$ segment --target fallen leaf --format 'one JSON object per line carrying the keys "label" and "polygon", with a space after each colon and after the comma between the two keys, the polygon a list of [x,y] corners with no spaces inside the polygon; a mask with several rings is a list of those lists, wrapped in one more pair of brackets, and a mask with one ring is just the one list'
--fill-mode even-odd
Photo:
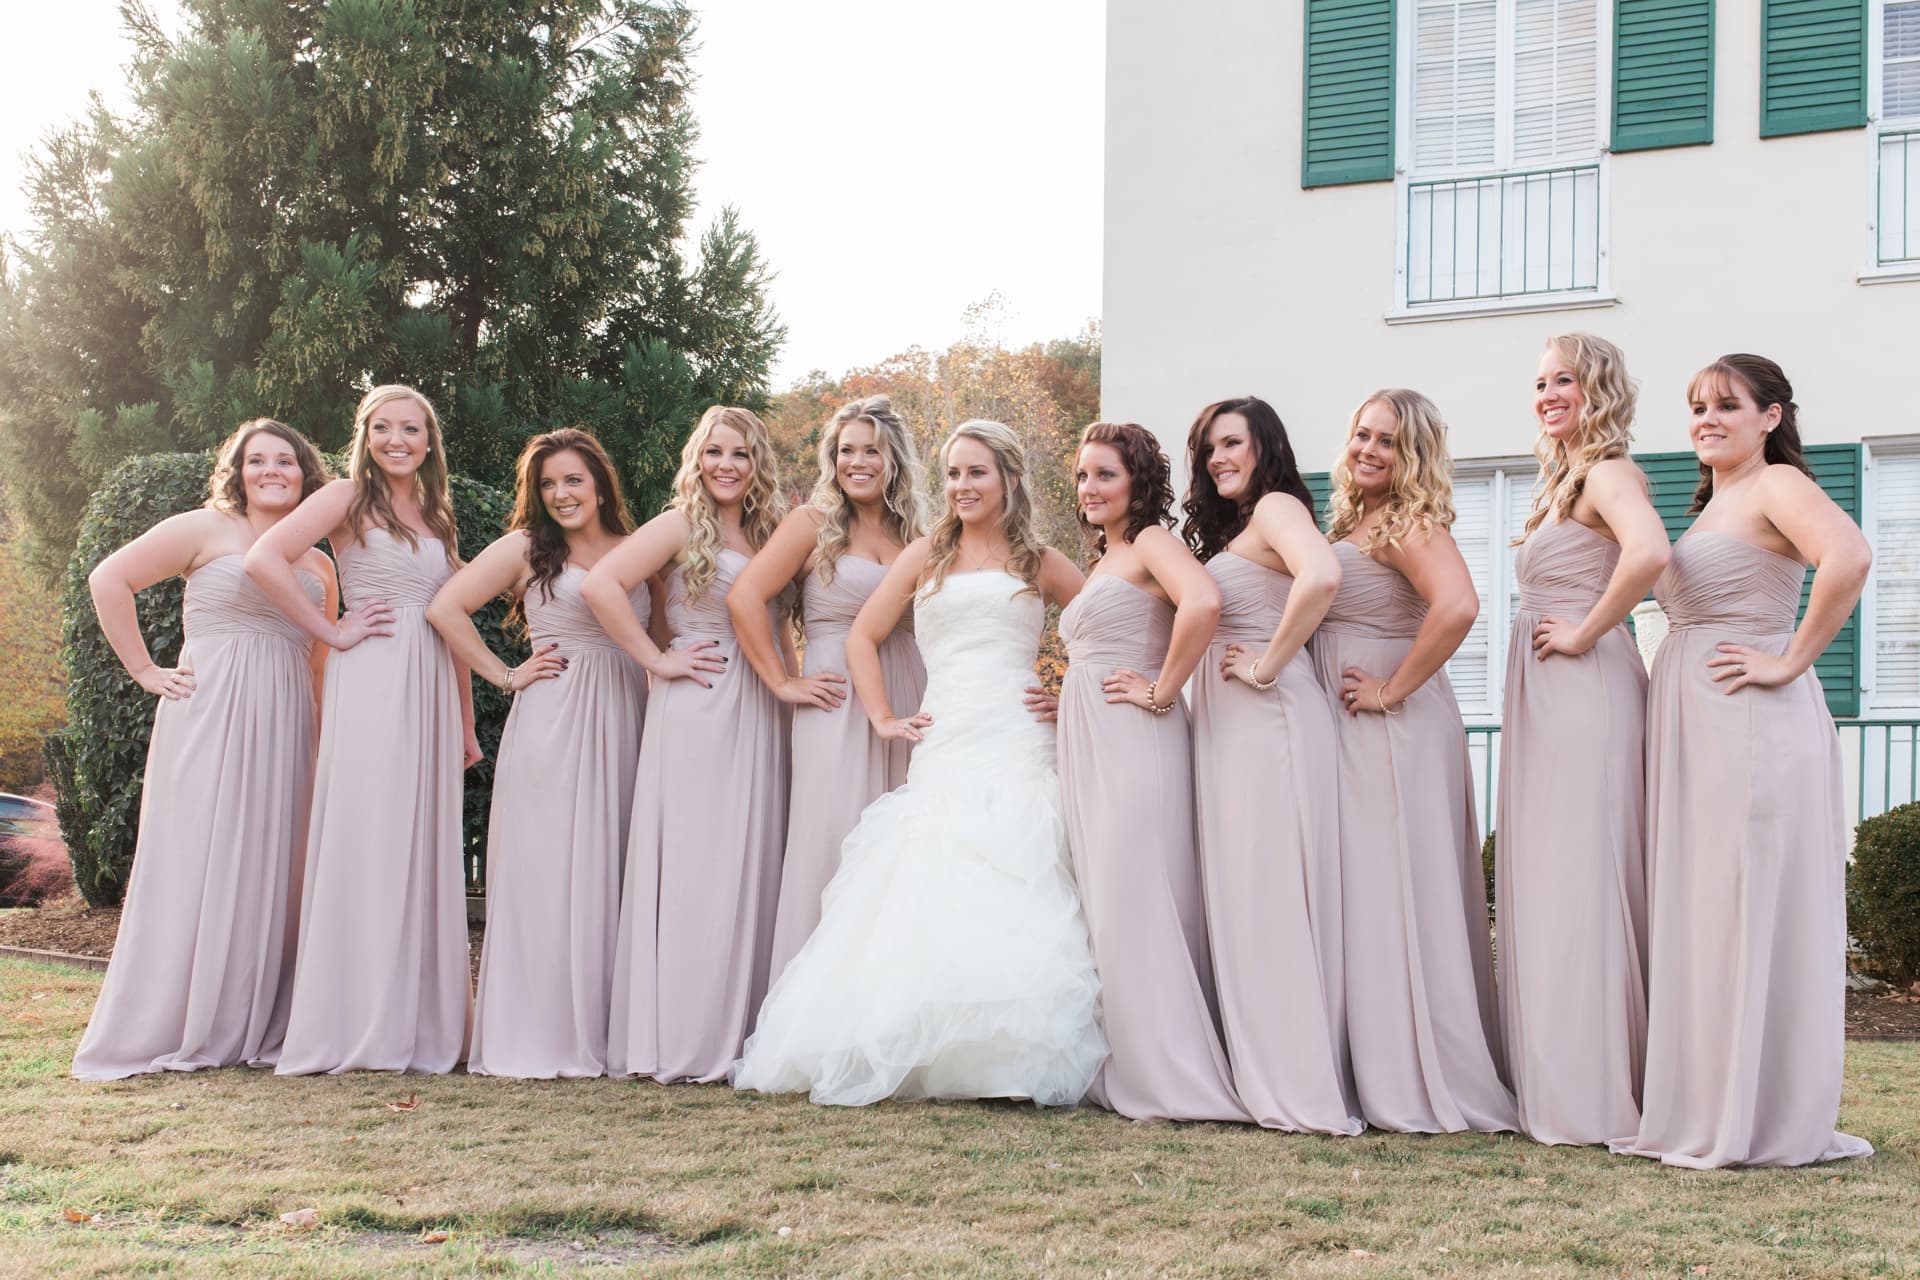
{"label": "fallen leaf", "polygon": [[1352,1248],[1350,1251],[1350,1257],[1357,1259],[1364,1259],[1374,1256],[1370,1251],[1360,1248]]}
{"label": "fallen leaf", "polygon": [[390,1101],[385,1104],[388,1110],[397,1113],[406,1113],[416,1111],[419,1105],[416,1093],[404,1101]]}
{"label": "fallen leaf", "polygon": [[1442,1245],[1437,1248],[1437,1252],[1444,1254],[1450,1254],[1450,1247]]}
{"label": "fallen leaf", "polygon": [[1133,1172],[1132,1176],[1138,1185],[1144,1188],[1144,1179],[1137,1172]]}
{"label": "fallen leaf", "polygon": [[1690,1269],[1690,1274],[1701,1276],[1705,1276],[1709,1274],[1709,1266],[1706,1264],[1695,1264]]}
{"label": "fallen leaf", "polygon": [[29,999],[33,1001],[38,1001],[47,998],[48,993],[44,992],[35,992],[30,994]]}
{"label": "fallen leaf", "polygon": [[279,1218],[282,1224],[290,1228],[301,1229],[309,1229],[318,1225],[320,1215],[316,1208],[303,1208],[281,1214]]}
{"label": "fallen leaf", "polygon": [[1049,1161],[1045,1166],[1049,1169],[1057,1170],[1063,1167],[1061,1162],[1055,1161]]}
{"label": "fallen leaf", "polygon": [[39,1024],[44,1021],[39,1015],[29,1012],[22,1011],[14,1016],[14,1020],[18,1022]]}
{"label": "fallen leaf", "polygon": [[342,1142],[348,1143],[355,1142],[357,1139],[355,1135],[348,1135],[342,1138]]}
{"label": "fallen leaf", "polygon": [[70,1223],[81,1223],[95,1221],[97,1217],[84,1211],[66,1207],[63,1211],[63,1219]]}
{"label": "fallen leaf", "polygon": [[1536,1185],[1546,1185],[1547,1179],[1542,1176],[1530,1176],[1524,1179],[1527,1184]]}
{"label": "fallen leaf", "polygon": [[776,1233],[780,1237],[787,1237],[793,1235],[793,1228],[790,1226],[779,1226]]}
{"label": "fallen leaf", "polygon": [[1361,1182],[1361,1171],[1358,1167],[1350,1168],[1350,1180],[1356,1183]]}
{"label": "fallen leaf", "polygon": [[443,1244],[449,1241],[450,1233],[443,1230],[436,1230],[425,1234],[422,1238],[422,1243],[429,1244]]}

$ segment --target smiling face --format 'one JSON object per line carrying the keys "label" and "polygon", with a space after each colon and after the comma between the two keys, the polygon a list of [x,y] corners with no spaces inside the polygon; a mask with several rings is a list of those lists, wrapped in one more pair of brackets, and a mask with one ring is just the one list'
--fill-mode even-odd
{"label": "smiling face", "polygon": [[1383,498],[1391,491],[1393,469],[1397,455],[1398,422],[1392,408],[1385,401],[1375,400],[1365,405],[1357,416],[1346,445],[1346,459],[1353,482],[1367,500]]}
{"label": "smiling face", "polygon": [[1690,391],[1689,435],[1699,461],[1711,468],[1725,472],[1765,453],[1767,435],[1781,422],[1782,408],[1779,404],[1757,405],[1752,390],[1739,379],[1716,371],[1702,375]]}
{"label": "smiling face", "polygon": [[954,439],[948,448],[945,490],[949,505],[964,526],[974,527],[999,521],[1005,511],[1007,487],[993,450],[979,440],[963,436]]}
{"label": "smiling face", "polygon": [[1542,431],[1551,438],[1560,441],[1567,441],[1577,429],[1585,402],[1585,397],[1573,366],[1557,347],[1549,345],[1542,354],[1536,376],[1534,410]]}
{"label": "smiling face", "polygon": [[889,470],[887,458],[874,423],[864,419],[853,419],[841,428],[837,438],[834,459],[836,481],[848,500],[857,506],[869,506],[884,501]]}
{"label": "smiling face", "polygon": [[1242,413],[1221,413],[1208,428],[1206,469],[1221,497],[1234,503],[1243,500],[1254,481],[1258,455],[1247,419]]}
{"label": "smiling face", "polygon": [[754,472],[754,464],[751,451],[745,436],[738,430],[723,423],[715,423],[701,449],[699,464],[702,484],[713,501],[723,508],[733,508],[741,505]]}
{"label": "smiling face", "polygon": [[564,531],[571,533],[588,528],[597,521],[602,500],[597,491],[593,475],[584,458],[573,449],[561,449],[548,456],[542,463],[538,482],[541,501],[547,513]]}
{"label": "smiling face", "polygon": [[1107,443],[1091,442],[1081,446],[1076,463],[1076,493],[1081,513],[1092,526],[1104,527],[1127,516],[1131,499],[1132,478],[1118,449]]}
{"label": "smiling face", "polygon": [[366,444],[369,456],[384,474],[394,481],[410,481],[426,459],[430,442],[425,407],[416,399],[407,395],[397,395],[380,403],[369,414],[366,427]]}
{"label": "smiling face", "polygon": [[249,437],[245,443],[241,460],[241,478],[248,510],[282,514],[298,505],[303,495],[304,478],[297,453],[291,442],[271,431],[259,430]]}

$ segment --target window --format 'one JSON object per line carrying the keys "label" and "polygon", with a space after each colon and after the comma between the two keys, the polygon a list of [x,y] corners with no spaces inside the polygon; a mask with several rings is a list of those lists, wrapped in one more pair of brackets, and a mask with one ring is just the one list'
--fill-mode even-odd
{"label": "window", "polygon": [[1912,715],[1920,711],[1920,440],[1870,447],[1867,476],[1870,507],[1866,527],[1876,551],[1864,609],[1871,665],[1866,677],[1870,715]]}
{"label": "window", "polygon": [[1400,180],[1401,251],[1397,265],[1398,318],[1413,318],[1423,308],[1456,313],[1597,297],[1605,287],[1604,175],[1601,154],[1601,73],[1610,5],[1597,0],[1415,0],[1403,7],[1403,46],[1410,71],[1404,92],[1410,170]]}
{"label": "window", "polygon": [[1480,600],[1480,613],[1468,635],[1446,666],[1462,715],[1470,722],[1497,723],[1501,716],[1507,654],[1512,624],[1517,614],[1517,592],[1514,587],[1513,562],[1517,549],[1510,545],[1523,528],[1531,509],[1532,488],[1538,465],[1528,460],[1500,464],[1464,465],[1456,474],[1453,488],[1456,518],[1452,533],[1464,557]]}
{"label": "window", "polygon": [[1875,173],[1871,269],[1909,272],[1920,268],[1920,0],[1880,0],[1874,29],[1877,63],[1871,76],[1875,104],[1872,140]]}

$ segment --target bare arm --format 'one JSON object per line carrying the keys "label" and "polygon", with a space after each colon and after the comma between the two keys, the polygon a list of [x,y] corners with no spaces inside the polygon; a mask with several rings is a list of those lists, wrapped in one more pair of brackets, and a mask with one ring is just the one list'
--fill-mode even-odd
{"label": "bare arm", "polygon": [[1343,672],[1343,688],[1354,696],[1348,699],[1348,713],[1377,712],[1397,706],[1440,670],[1469,632],[1480,608],[1467,566],[1449,532],[1435,528],[1429,536],[1413,535],[1384,561],[1402,573],[1429,607],[1406,658],[1384,681],[1355,666]]}
{"label": "bare arm", "polygon": [[1531,638],[1535,657],[1542,660],[1554,653],[1582,655],[1615,627],[1620,625],[1664,570],[1672,555],[1664,526],[1649,500],[1643,476],[1636,465],[1623,458],[1604,461],[1590,471],[1582,493],[1620,546],[1620,557],[1600,598],[1580,622],[1550,616],[1542,619]]}
{"label": "bare arm", "polygon": [[[315,548],[302,559],[305,569],[321,581],[323,588],[322,613],[329,618],[337,617],[339,613],[339,588],[336,570],[331,560]],[[325,666],[331,650],[327,645],[316,642],[311,645],[309,660],[316,710],[323,704]]]}
{"label": "bare arm", "polygon": [[1257,503],[1248,525],[1286,565],[1294,581],[1272,639],[1256,659],[1239,645],[1229,645],[1221,666],[1222,678],[1237,677],[1257,685],[1269,685],[1306,644],[1323,619],[1334,598],[1341,579],[1339,560],[1306,506],[1290,495],[1270,492]]}
{"label": "bare arm", "polygon": [[271,602],[314,640],[335,650],[349,650],[369,635],[392,635],[393,610],[383,601],[364,602],[337,620],[325,616],[299,585],[293,566],[323,538],[334,538],[336,552],[349,531],[342,525],[354,491],[351,480],[335,480],[307,498],[293,511],[260,536],[246,554],[245,570]]}
{"label": "bare arm", "polygon": [[929,540],[924,536],[909,544],[889,569],[881,583],[868,598],[851,627],[846,644],[847,660],[852,682],[877,736],[887,740],[923,741],[922,731],[932,724],[932,717],[923,711],[905,719],[895,717],[888,697],[878,649],[911,605],[920,575],[928,558]]}
{"label": "bare arm", "polygon": [[557,677],[567,665],[553,642],[538,646],[532,657],[518,668],[511,668],[486,645],[471,616],[501,594],[524,592],[529,574],[527,533],[517,529],[494,541],[439,588],[426,611],[427,620],[440,634],[462,668],[511,693],[540,679]]}
{"label": "bare arm", "polygon": [[110,554],[88,576],[89,589],[103,635],[129,674],[144,690],[172,701],[188,697],[195,689],[190,654],[177,668],[160,668],[153,661],[139,627],[135,594],[169,577],[185,575],[198,565],[205,549],[223,517],[212,511],[192,511],[169,517]]}
{"label": "bare arm", "polygon": [[1815,569],[1806,610],[1784,654],[1774,655],[1734,642],[1719,643],[1708,664],[1730,694],[1749,684],[1768,688],[1793,682],[1806,672],[1839,632],[1859,599],[1871,564],[1871,548],[1860,529],[1809,477],[1794,468],[1775,464],[1755,485],[1761,513]]}
{"label": "bare arm", "polygon": [[846,697],[844,676],[829,671],[810,676],[795,675],[790,626],[777,638],[769,612],[770,604],[803,569],[814,547],[824,517],[815,507],[801,505],[786,516],[771,537],[736,578],[726,600],[735,635],[743,653],[761,679],[782,702],[798,706],[837,707]]}
{"label": "bare arm", "polygon": [[666,569],[685,548],[687,530],[684,515],[671,509],[654,518],[601,558],[584,579],[581,593],[608,636],[649,673],[661,679],[691,678],[703,687],[712,687],[705,675],[725,672],[725,659],[711,652],[713,640],[699,641],[684,648],[663,650],[640,622],[628,593]]}
{"label": "bare arm", "polygon": [[1140,673],[1117,668],[1102,683],[1108,702],[1129,702],[1148,710],[1171,708],[1211,642],[1220,615],[1221,599],[1217,584],[1186,547],[1167,529],[1156,525],[1140,531],[1133,543],[1140,563],[1174,602],[1175,612],[1167,653],[1150,684]]}

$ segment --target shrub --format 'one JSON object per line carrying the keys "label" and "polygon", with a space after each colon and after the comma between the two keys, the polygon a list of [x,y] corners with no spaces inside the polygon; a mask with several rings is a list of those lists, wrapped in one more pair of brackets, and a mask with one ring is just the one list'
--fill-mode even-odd
{"label": "shrub", "polygon": [[1855,829],[1854,864],[1849,874],[1847,891],[1849,930],[1860,946],[1863,969],[1900,985],[1920,979],[1920,803],[1910,803],[1861,821]]}
{"label": "shrub", "polygon": [[1483,840],[1481,855],[1487,900],[1490,910],[1494,908],[1495,896],[1496,834],[1490,830]]}
{"label": "shrub", "polygon": [[[491,794],[500,736],[511,704],[508,696],[485,680],[473,680],[476,730],[485,758],[466,773],[464,793],[463,856],[470,890],[484,888],[484,864]],[[511,496],[466,477],[452,477],[452,496],[463,558],[472,558],[502,533],[511,510]],[[473,620],[492,650],[513,665],[525,660],[529,648],[517,633],[506,630],[507,602],[504,596],[489,603]]]}
{"label": "shrub", "polygon": [[[63,640],[69,684],[67,728],[47,738],[46,753],[60,821],[80,892],[92,906],[113,905],[121,901],[134,853],[146,753],[157,702],[127,675],[99,630],[86,577],[105,556],[170,515],[201,505],[212,460],[206,454],[163,454],[131,458],[112,473],[88,505],[66,575],[63,599]],[[489,759],[466,774],[463,844],[470,876],[477,871],[477,851],[483,853],[492,780],[492,760],[507,711],[507,699],[481,681],[475,692],[476,726]],[[154,660],[166,666],[177,660],[181,642],[182,581],[176,577],[141,593],[137,602],[140,624]],[[498,533],[509,505],[504,494],[462,477],[454,478],[454,501],[464,549],[471,555]],[[522,648],[504,635],[505,605],[496,601],[476,619],[489,643],[505,655]]]}

